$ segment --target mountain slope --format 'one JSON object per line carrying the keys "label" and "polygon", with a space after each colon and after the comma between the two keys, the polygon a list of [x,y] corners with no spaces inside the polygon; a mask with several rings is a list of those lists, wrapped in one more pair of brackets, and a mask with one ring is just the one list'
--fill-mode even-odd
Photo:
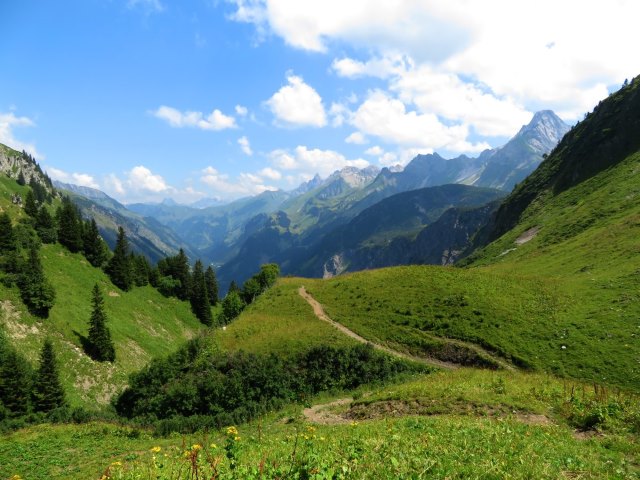
{"label": "mountain slope", "polygon": [[122,226],[126,232],[133,251],[143,254],[154,263],[163,258],[177,254],[180,248],[184,249],[189,258],[193,260],[199,257],[194,248],[177,235],[171,228],[164,225],[154,218],[141,216],[129,210],[123,205],[99,190],[87,187],[55,182],[56,187],[64,191],[69,195],[85,217],[93,217],[96,221],[101,235],[110,247],[114,248],[118,233],[118,227]]}

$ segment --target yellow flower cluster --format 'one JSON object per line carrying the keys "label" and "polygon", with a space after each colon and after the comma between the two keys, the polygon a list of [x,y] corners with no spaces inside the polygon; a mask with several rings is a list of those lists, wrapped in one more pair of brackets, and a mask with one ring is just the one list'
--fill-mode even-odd
{"label": "yellow flower cluster", "polygon": [[226,434],[230,436],[238,436],[238,431],[236,427],[234,426],[230,426],[226,428]]}
{"label": "yellow flower cluster", "polygon": [[155,446],[150,449],[150,451],[153,453],[158,453],[163,449],[159,446]]}

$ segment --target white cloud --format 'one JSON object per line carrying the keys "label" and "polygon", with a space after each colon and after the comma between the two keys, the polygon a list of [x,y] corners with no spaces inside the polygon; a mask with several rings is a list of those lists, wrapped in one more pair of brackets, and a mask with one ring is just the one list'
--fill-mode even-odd
{"label": "white cloud", "polygon": [[250,143],[247,137],[245,136],[241,136],[237,141],[240,146],[241,149],[246,155],[251,156],[253,155],[253,152],[251,148]]}
{"label": "white cloud", "polygon": [[356,78],[364,76],[371,76],[385,79],[393,75],[406,71],[409,67],[413,65],[413,61],[408,57],[399,55],[393,55],[380,58],[373,58],[365,62],[363,62],[346,57],[339,59],[335,59],[332,64],[332,69],[340,76],[350,78]]}
{"label": "white cloud", "polygon": [[243,117],[247,115],[248,113],[248,109],[245,107],[241,105],[236,105],[235,107],[235,111],[237,115]]}
{"label": "white cloud", "polygon": [[351,144],[362,145],[368,143],[368,141],[364,135],[360,132],[354,132],[349,135],[349,136],[345,138],[345,142]]}
{"label": "white cloud", "polygon": [[27,117],[16,117],[13,112],[5,113],[0,112],[0,142],[18,151],[25,151],[38,160],[41,160],[45,158],[36,148],[33,144],[21,141],[15,138],[13,131],[13,127],[32,127],[36,125],[32,120]]}
{"label": "white cloud", "polygon": [[372,147],[371,147],[365,151],[365,154],[375,156],[381,156],[384,152],[384,150],[379,146],[374,146]]}
{"label": "white cloud", "polygon": [[114,174],[110,174],[105,177],[104,182],[104,188],[107,193],[110,192],[116,196],[124,197],[127,193],[124,186],[122,181]]}
{"label": "white cloud", "polygon": [[202,112],[192,111],[182,112],[169,106],[161,106],[156,110],[151,112],[154,116],[167,122],[170,126],[178,128],[190,127],[197,128],[204,130],[208,130],[217,131],[232,128],[236,128],[237,126],[233,117],[225,115],[218,109],[214,109],[206,118]]}
{"label": "white cloud", "polygon": [[133,168],[128,174],[128,183],[131,188],[140,190],[144,190],[155,193],[168,191],[170,188],[165,181],[160,175],[154,174],[147,168],[141,165]]}
{"label": "white cloud", "polygon": [[236,198],[241,196],[258,194],[268,190],[277,190],[275,186],[266,185],[260,175],[248,173],[240,173],[237,178],[233,182],[227,174],[221,174],[218,170],[211,166],[209,166],[202,171],[203,175],[200,180],[212,189],[212,193],[220,196],[224,198]]}
{"label": "white cloud", "polygon": [[355,159],[348,159],[343,155],[338,152],[332,150],[310,149],[305,146],[297,146],[293,152],[285,150],[275,150],[269,154],[274,165],[284,170],[296,171],[300,174],[304,174],[308,177],[317,173],[323,176],[327,176],[335,171],[343,168],[347,166],[362,168],[369,166],[369,162],[361,158]]}
{"label": "white cloud", "polygon": [[305,126],[322,127],[326,125],[327,121],[325,112],[320,95],[299,76],[291,75],[287,77],[288,84],[280,88],[266,103],[278,121],[290,126]]}
{"label": "white cloud", "polygon": [[270,167],[266,167],[261,170],[260,169],[259,175],[263,177],[267,178],[271,180],[279,180],[282,178],[282,174],[277,170],[274,169]]}
{"label": "white cloud", "polygon": [[52,179],[62,182],[98,189],[100,188],[99,184],[96,181],[93,176],[83,173],[68,173],[54,167],[46,167],[46,171]]}
{"label": "white cloud", "polygon": [[448,126],[441,123],[437,116],[431,113],[421,113],[414,111],[407,111],[404,103],[399,100],[392,98],[382,91],[372,91],[364,103],[359,106],[353,117],[353,125],[366,134],[376,136],[388,142],[404,146],[416,146],[429,149],[445,149],[455,152],[479,152],[489,147],[486,143],[471,144],[467,142],[468,128],[464,125],[458,125]]}
{"label": "white cloud", "polygon": [[329,110],[329,115],[331,118],[331,124],[335,127],[339,127],[343,125],[349,118],[350,114],[350,110],[346,105],[339,103],[333,102]]}
{"label": "white cloud", "polygon": [[[640,12],[640,2],[633,0],[542,0],[530,5],[502,0],[486,0],[481,2],[424,0],[326,0],[322,2],[298,2],[290,0],[235,0],[238,12],[235,20],[253,23],[261,30],[277,35],[294,48],[327,53],[333,45],[354,47],[355,51],[371,51],[370,59],[336,58],[332,69],[339,75],[352,78],[366,74],[388,79],[398,75],[397,68],[402,66],[401,58],[414,59],[418,67],[431,67],[432,74],[455,75],[461,83],[471,85],[470,117],[479,117],[474,111],[484,102],[506,109],[510,119],[522,114],[516,110],[529,111],[551,108],[568,119],[577,119],[607,95],[607,87],[620,84],[640,72],[640,56],[629,53],[636,42],[635,33]],[[443,93],[458,91],[457,81],[449,82]],[[487,122],[481,118],[479,129],[486,129]],[[496,98],[482,97],[484,92]],[[442,96],[442,102],[454,99]]]}

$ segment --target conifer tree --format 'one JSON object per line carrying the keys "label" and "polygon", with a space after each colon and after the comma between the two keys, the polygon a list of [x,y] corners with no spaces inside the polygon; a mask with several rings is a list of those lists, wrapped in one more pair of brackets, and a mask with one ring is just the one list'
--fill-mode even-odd
{"label": "conifer tree", "polygon": [[18,285],[20,288],[22,300],[33,314],[42,318],[48,318],[49,310],[53,307],[55,298],[55,291],[50,282],[46,279],[36,246],[31,246],[27,263],[18,281]]}
{"label": "conifer tree", "polygon": [[17,183],[22,186],[25,186],[26,184],[26,179],[21,169],[17,179]]}
{"label": "conifer tree", "polygon": [[40,361],[40,366],[35,376],[33,390],[33,402],[35,411],[48,412],[56,408],[62,407],[65,403],[64,391],[59,379],[55,355],[51,341],[46,339],[41,350]]}
{"label": "conifer tree", "polygon": [[107,248],[100,235],[97,224],[94,218],[91,218],[91,220],[87,220],[83,232],[83,251],[86,259],[95,267],[101,267],[107,259]]}
{"label": "conifer tree", "polygon": [[147,259],[144,255],[138,255],[131,253],[130,260],[132,268],[133,283],[137,286],[144,286],[149,284],[149,278],[151,270],[151,267]]}
{"label": "conifer tree", "polygon": [[25,212],[29,217],[34,218],[38,215],[38,208],[34,194],[32,190],[29,190],[26,195],[24,207]]}
{"label": "conifer tree", "polygon": [[9,216],[5,211],[0,216],[0,254],[15,251],[17,247],[17,243],[14,230],[12,224],[11,220]]}
{"label": "conifer tree", "polygon": [[10,412],[11,416],[17,417],[27,414],[30,409],[30,399],[32,371],[25,359],[14,350],[11,350],[4,353],[0,361],[0,399],[5,408]]}
{"label": "conifer tree", "polygon": [[212,320],[211,307],[208,294],[202,262],[198,259],[195,264],[192,279],[192,284],[190,300],[192,311],[201,322],[207,326],[211,326],[213,322]]}
{"label": "conifer tree", "polygon": [[57,233],[54,221],[48,210],[45,206],[41,206],[36,217],[36,223],[35,227],[38,235],[44,244],[51,244],[57,242]]}
{"label": "conifer tree", "polygon": [[208,297],[211,305],[213,306],[217,305],[219,292],[217,280],[215,272],[211,265],[209,266],[205,272],[205,281],[207,289]]}
{"label": "conifer tree", "polygon": [[189,261],[183,249],[181,248],[177,256],[174,258],[174,262],[172,276],[176,279],[180,281],[181,285],[178,290],[177,295],[181,300],[185,300],[189,299],[191,290],[191,276],[189,270]]}
{"label": "conifer tree", "polygon": [[92,291],[92,314],[90,320],[90,325],[88,338],[87,353],[93,359],[99,361],[107,361],[111,362],[115,361],[115,349],[108,329],[106,325],[106,315],[104,311],[104,301],[98,284],[95,284]]}
{"label": "conifer tree", "polygon": [[62,201],[62,205],[58,210],[57,214],[58,218],[58,241],[72,252],[77,252],[81,250],[83,246],[82,229],[82,221],[79,213],[76,207],[68,197],[64,197]]}
{"label": "conifer tree", "polygon": [[106,271],[113,283],[124,291],[128,291],[133,286],[132,269],[129,252],[129,244],[124,229],[119,227],[117,240],[113,255],[107,264]]}

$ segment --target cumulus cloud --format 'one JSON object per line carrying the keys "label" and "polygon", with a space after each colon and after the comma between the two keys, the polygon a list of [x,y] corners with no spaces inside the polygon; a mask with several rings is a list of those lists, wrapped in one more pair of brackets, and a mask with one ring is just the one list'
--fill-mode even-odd
{"label": "cumulus cloud", "polygon": [[35,126],[35,122],[29,118],[24,116],[18,118],[13,112],[5,113],[0,112],[0,142],[16,150],[21,151],[23,150],[30,154],[36,159],[41,160],[45,158],[36,148],[33,144],[21,141],[15,138],[13,131],[14,127],[31,127]]}
{"label": "cumulus cloud", "polygon": [[268,190],[278,190],[273,186],[265,184],[264,180],[261,175],[249,173],[240,173],[236,179],[231,179],[229,175],[220,173],[216,168],[209,166],[202,171],[201,181],[209,187],[212,191],[210,193],[227,198],[236,198],[240,196],[258,194]]}
{"label": "cumulus cloud", "polygon": [[467,126],[461,124],[449,126],[442,123],[435,114],[412,111],[407,111],[405,104],[399,100],[391,97],[384,92],[378,90],[370,93],[369,97],[361,104],[354,114],[353,125],[366,134],[378,137],[389,142],[404,146],[417,146],[430,149],[444,148],[454,152],[479,152],[490,147],[486,142],[472,144],[467,142],[468,130]]}
{"label": "cumulus cloud", "polygon": [[278,121],[289,126],[303,126],[322,127],[327,124],[326,113],[320,95],[299,76],[289,75],[287,78],[288,84],[280,88],[266,103]]}
{"label": "cumulus cloud", "polygon": [[[634,34],[640,13],[640,2],[632,0],[568,0],[563,2],[541,0],[527,7],[518,2],[487,0],[482,2],[422,0],[354,0],[347,2],[332,0],[313,3],[288,0],[236,0],[238,14],[235,20],[253,23],[260,29],[279,36],[293,48],[327,53],[332,45],[346,45],[371,52],[369,59],[336,58],[331,66],[338,75],[349,78],[368,75],[389,79],[397,75],[403,58],[414,59],[418,67],[431,67],[431,74],[455,75],[463,82],[478,90],[469,92],[474,98],[468,102],[472,111],[483,102],[494,104],[500,100],[499,108],[508,110],[509,118],[517,116],[517,110],[533,111],[550,107],[566,119],[577,119],[607,95],[609,87],[635,75],[640,71],[640,56],[629,55],[629,48],[636,43]],[[450,81],[442,94],[460,92],[460,86]],[[415,75],[430,74],[420,68]],[[443,101],[454,100],[453,96],[443,96]],[[571,21],[577,13],[580,21]],[[481,95],[491,94],[495,100]]]}
{"label": "cumulus cloud", "polygon": [[351,144],[362,145],[368,143],[368,141],[366,137],[360,132],[354,132],[345,138],[345,142]]}
{"label": "cumulus cloud", "polygon": [[237,142],[240,146],[241,149],[246,155],[251,156],[253,155],[253,152],[251,148],[250,143],[247,137],[245,136],[241,136],[237,141]]}
{"label": "cumulus cloud", "polygon": [[248,109],[245,107],[241,105],[236,105],[235,107],[235,111],[237,115],[243,117],[247,115],[248,113]]}
{"label": "cumulus cloud", "polygon": [[48,174],[53,180],[92,188],[99,189],[100,187],[94,177],[85,173],[69,173],[54,167],[45,167]]}
{"label": "cumulus cloud", "polygon": [[373,156],[378,156],[383,155],[384,151],[381,147],[376,145],[370,148],[365,151],[365,154]]}
{"label": "cumulus cloud", "polygon": [[268,179],[273,180],[279,180],[282,178],[282,174],[277,170],[274,169],[270,167],[266,167],[261,170],[260,169],[259,175]]}
{"label": "cumulus cloud", "polygon": [[141,165],[139,166],[135,166],[128,174],[128,181],[129,185],[138,189],[147,191],[157,193],[169,190],[169,187],[161,176],[153,173],[147,168]]}
{"label": "cumulus cloud", "polygon": [[202,112],[194,111],[190,111],[182,112],[174,108],[166,106],[161,106],[156,110],[151,112],[154,116],[165,121],[171,126],[177,128],[191,127],[206,130],[216,131],[233,128],[237,127],[235,120],[232,116],[224,115],[219,109],[214,109],[211,114],[205,116]]}
{"label": "cumulus cloud", "polygon": [[288,150],[273,150],[270,155],[272,163],[279,168],[283,170],[295,171],[299,174],[303,174],[307,177],[312,176],[317,173],[323,176],[327,176],[335,171],[343,168],[347,166],[351,166],[359,168],[364,168],[368,166],[369,162],[361,158],[355,159],[348,159],[340,153],[332,150],[310,149],[305,146],[297,146],[292,152]]}

